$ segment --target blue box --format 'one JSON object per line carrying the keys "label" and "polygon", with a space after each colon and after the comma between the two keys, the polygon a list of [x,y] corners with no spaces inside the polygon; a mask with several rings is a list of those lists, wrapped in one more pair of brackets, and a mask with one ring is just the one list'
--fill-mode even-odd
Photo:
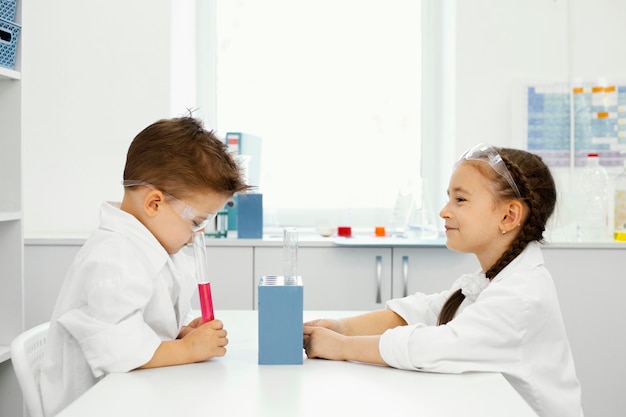
{"label": "blue box", "polygon": [[303,287],[301,277],[296,277],[289,280],[282,276],[262,276],[259,282],[258,289],[258,364],[263,365],[280,365],[303,364]]}
{"label": "blue box", "polygon": [[235,205],[234,210],[236,213],[237,223],[236,221],[237,238],[262,239],[263,235],[263,203],[262,194],[250,193],[246,194],[238,195],[235,196]]}

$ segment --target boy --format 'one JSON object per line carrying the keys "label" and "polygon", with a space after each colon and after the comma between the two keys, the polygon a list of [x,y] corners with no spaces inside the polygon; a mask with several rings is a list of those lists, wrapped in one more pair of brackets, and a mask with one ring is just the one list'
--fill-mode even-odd
{"label": "boy", "polygon": [[129,147],[124,173],[124,195],[121,203],[106,202],[102,205],[100,225],[84,244],[69,270],[53,313],[43,361],[40,382],[44,411],[48,417],[56,414],[109,373],[197,362],[225,354],[228,341],[222,322],[217,319],[204,324],[200,317],[184,325],[196,287],[191,260],[179,250],[189,243],[194,232],[202,231],[231,196],[249,189],[243,179],[243,172],[228,152],[226,146],[213,133],[204,129],[200,121],[190,116],[157,121],[138,134]]}

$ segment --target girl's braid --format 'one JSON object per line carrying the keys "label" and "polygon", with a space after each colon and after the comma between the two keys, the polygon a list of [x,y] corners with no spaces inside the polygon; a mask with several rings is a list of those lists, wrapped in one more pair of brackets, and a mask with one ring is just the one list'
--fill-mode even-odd
{"label": "girl's braid", "polygon": [[529,186],[528,181],[523,172],[518,165],[508,160],[508,158],[502,157],[508,169],[516,180],[516,183],[522,196],[527,196],[522,200],[529,206],[530,211],[527,219],[515,240],[490,269],[485,273],[487,278],[492,279],[514,259],[522,252],[529,242],[542,239],[543,227],[539,228],[533,220],[534,215],[537,211],[536,207],[540,197],[533,193],[532,187]]}

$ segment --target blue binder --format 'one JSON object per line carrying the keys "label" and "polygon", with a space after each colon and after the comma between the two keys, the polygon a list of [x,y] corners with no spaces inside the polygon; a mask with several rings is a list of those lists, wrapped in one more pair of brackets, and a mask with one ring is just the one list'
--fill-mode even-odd
{"label": "blue binder", "polygon": [[236,213],[236,220],[237,238],[262,239],[263,235],[263,201],[262,194],[249,193],[249,194],[236,195],[234,209]]}

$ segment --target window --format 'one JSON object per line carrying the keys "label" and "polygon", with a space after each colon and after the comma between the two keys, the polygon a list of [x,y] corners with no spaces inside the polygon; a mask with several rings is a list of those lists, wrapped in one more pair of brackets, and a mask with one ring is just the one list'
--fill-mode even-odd
{"label": "window", "polygon": [[215,94],[215,127],[222,136],[231,131],[248,133],[262,138],[260,190],[264,195],[265,227],[292,225],[306,227],[321,222],[371,228],[388,223],[400,187],[419,178],[421,169],[421,3],[413,0],[319,0],[314,2],[289,0],[240,1],[215,1],[216,53],[213,89],[205,87],[198,95]]}

